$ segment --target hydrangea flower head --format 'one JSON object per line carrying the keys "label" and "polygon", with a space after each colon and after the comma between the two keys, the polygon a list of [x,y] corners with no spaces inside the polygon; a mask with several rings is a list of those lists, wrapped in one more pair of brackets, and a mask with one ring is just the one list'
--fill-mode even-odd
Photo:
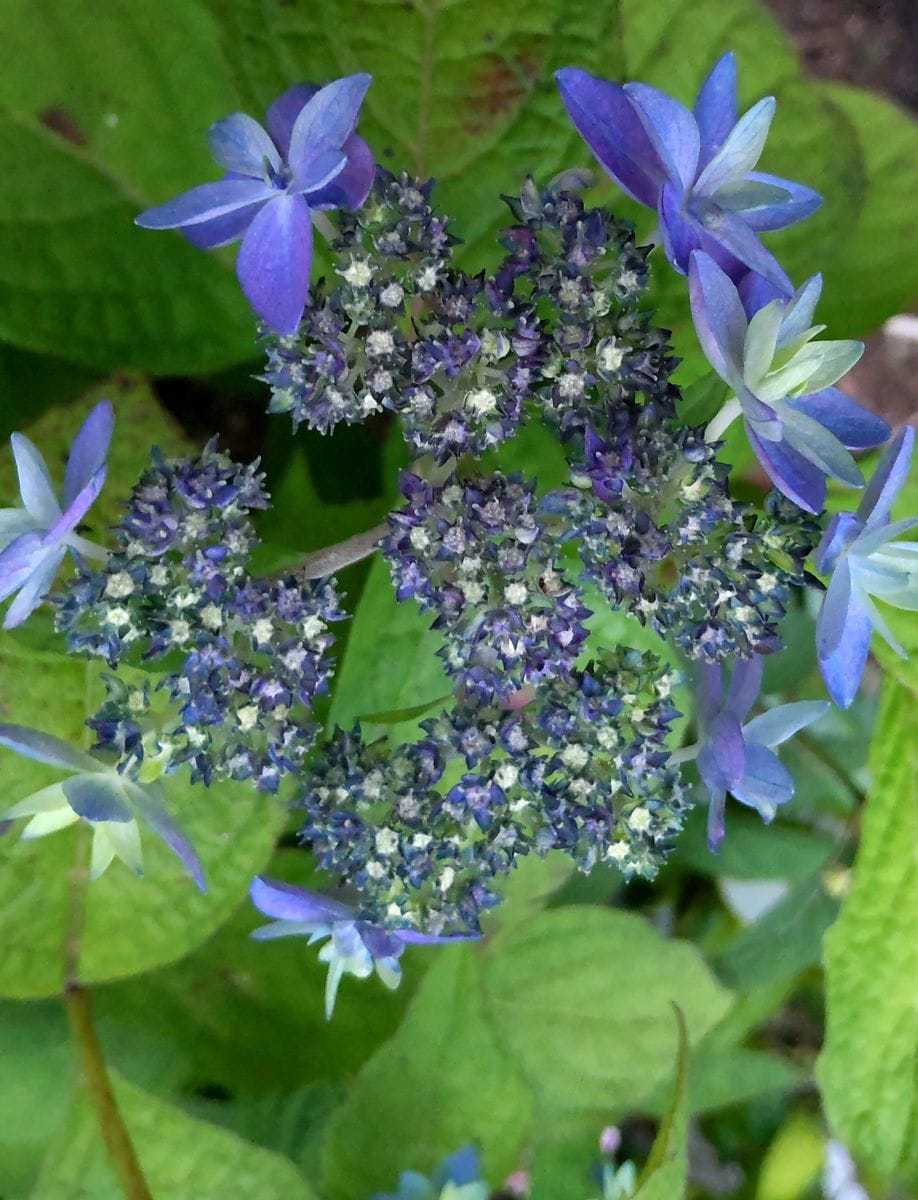
{"label": "hydrangea flower head", "polygon": [[560,92],[572,121],[608,173],[633,199],[657,211],[666,256],[676,269],[686,274],[692,250],[705,249],[735,278],[752,269],[783,290],[791,291],[789,280],[772,254],[763,247],[756,234],[790,225],[814,213],[822,198],[808,187],[755,170],[776,108],[774,98],[764,98],[737,120],[735,56],[727,54],[720,59],[701,88],[693,110],[655,88],[642,83],[615,84],[571,67],[556,72]]}
{"label": "hydrangea flower head", "polygon": [[712,851],[719,846],[725,834],[725,802],[728,793],[745,805],[755,809],[767,824],[773,820],[778,808],[792,799],[795,789],[793,777],[774,752],[774,748],[823,715],[830,708],[826,701],[802,701],[775,707],[750,720],[745,721],[759,693],[763,669],[763,658],[736,661],[725,693],[720,665],[705,665],[700,670],[698,693],[699,716],[702,732],[697,755],[698,770],[709,795],[708,838]]}
{"label": "hydrangea flower head", "polygon": [[0,814],[0,822],[30,817],[21,836],[25,841],[41,837],[83,820],[93,829],[90,879],[99,878],[116,856],[138,875],[142,875],[142,853],[138,820],[145,822],[179,858],[190,876],[203,892],[205,887],[201,864],[193,848],[168,813],[162,788],[158,783],[137,783],[91,755],[75,749],[55,736],[15,725],[3,724],[0,728],[0,743],[29,758],[70,772],[70,778],[38,791]]}
{"label": "hydrangea flower head", "polygon": [[215,248],[243,238],[236,268],[244,293],[259,316],[278,334],[295,333],[308,298],[312,251],[312,210],[360,207],[369,192],[374,172],[373,156],[365,142],[354,133],[359,111],[372,77],[362,73],[341,78],[319,89],[304,85],[289,89],[269,108],[265,128],[246,114],[236,113],[216,123],[209,132],[212,157],[228,171],[221,181],[202,185],[138,216],[135,223],[147,229],[180,229],[199,248]]}
{"label": "hydrangea flower head", "polygon": [[378,1194],[373,1200],[487,1200],[491,1190],[481,1178],[481,1165],[479,1155],[473,1147],[465,1147],[443,1161],[429,1178],[414,1171],[404,1171],[400,1177],[398,1191],[393,1194]]}
{"label": "hydrangea flower head", "polygon": [[695,251],[690,264],[690,294],[693,318],[702,347],[714,371],[734,389],[734,397],[708,427],[709,441],[725,429],[734,415],[742,414],[748,438],[760,462],[777,488],[802,508],[817,514],[825,502],[826,474],[858,488],[864,481],[848,450],[875,447],[889,436],[889,425],[879,417],[866,412],[842,392],[831,386],[859,360],[864,345],[855,341],[814,341],[824,327],[810,324],[822,287],[820,276],[811,277],[790,299],[773,299],[748,318],[736,285],[709,255]]}
{"label": "hydrangea flower head", "polygon": [[21,624],[39,605],[48,592],[68,550],[90,557],[104,558],[106,552],[78,535],[76,529],[99,494],[106,476],[106,457],[114,422],[112,405],[103,400],[91,412],[74,440],[67,465],[61,501],[57,499],[44,458],[29,438],[17,433],[12,435],[11,445],[17,470],[23,508],[0,509],[0,602],[19,592],[7,612],[3,625],[7,630]]}
{"label": "hydrangea flower head", "polygon": [[339,984],[344,974],[352,974],[361,979],[367,978],[375,971],[387,988],[396,989],[401,981],[400,958],[407,944],[435,944],[458,940],[470,940],[470,935],[430,935],[408,928],[388,930],[360,919],[358,911],[346,903],[279,881],[256,877],[250,888],[251,900],[260,911],[275,920],[253,931],[252,937],[260,941],[289,936],[307,936],[309,944],[327,938],[331,939],[320,949],[319,957],[329,968],[326,986],[326,1018],[331,1019]]}
{"label": "hydrangea flower head", "polygon": [[918,517],[890,522],[890,507],[907,477],[914,444],[914,429],[906,426],[887,449],[855,513],[843,512],[833,517],[816,552],[816,564],[821,573],[832,575],[817,624],[817,644],[820,667],[830,695],[838,706],[848,707],[856,695],[865,667],[872,631],[876,629],[896,653],[906,656],[871,599],[877,597],[896,608],[918,611],[918,542],[896,541],[900,534],[918,525]]}

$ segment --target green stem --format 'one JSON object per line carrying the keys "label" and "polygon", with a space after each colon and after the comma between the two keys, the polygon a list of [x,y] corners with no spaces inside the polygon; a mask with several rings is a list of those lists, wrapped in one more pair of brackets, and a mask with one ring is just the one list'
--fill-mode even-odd
{"label": "green stem", "polygon": [[742,408],[737,397],[733,397],[725,403],[718,413],[709,424],[705,432],[705,442],[719,441],[727,429],[742,412]]}
{"label": "green stem", "polygon": [[88,827],[81,823],[77,830],[77,853],[71,880],[68,920],[63,949],[64,969],[64,988],[63,997],[73,1043],[78,1051],[88,1092],[113,1170],[126,1200],[153,1200],[130,1136],[119,1109],[105,1061],[104,1053],[93,1019],[90,996],[79,980],[79,962],[80,946],[85,920],[86,891],[88,882],[87,860],[90,840]]}
{"label": "green stem", "polygon": [[64,999],[73,1040],[81,1055],[83,1070],[89,1094],[106,1147],[110,1162],[126,1200],[153,1200],[130,1136],[121,1115],[106,1066],[102,1047],[94,1024],[89,993],[76,980],[68,980],[65,988]]}

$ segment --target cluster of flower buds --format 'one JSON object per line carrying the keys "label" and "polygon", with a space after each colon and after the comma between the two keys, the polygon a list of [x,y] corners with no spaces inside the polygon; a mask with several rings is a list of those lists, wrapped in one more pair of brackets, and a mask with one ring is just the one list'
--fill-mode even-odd
{"label": "cluster of flower buds", "polygon": [[299,769],[318,731],[310,715],[315,696],[325,691],[331,674],[329,622],[340,619],[339,599],[331,583],[252,577],[247,565],[258,540],[248,514],[269,504],[256,464],[240,468],[210,443],[196,460],[166,461],[158,454],[135,488],[122,521],[114,531],[115,546],[102,567],[81,560],[77,577],[59,601],[57,620],[73,651],[102,657],[111,668],[180,656],[180,665],[158,676],[157,691],[169,698],[165,714],[157,713],[149,684],[108,675],[108,699],[89,721],[101,748],[117,751],[123,770],[132,770],[148,758],[156,758],[165,774],[190,762],[193,780],[207,783],[220,778],[251,780],[262,790],[276,791],[284,774]]}

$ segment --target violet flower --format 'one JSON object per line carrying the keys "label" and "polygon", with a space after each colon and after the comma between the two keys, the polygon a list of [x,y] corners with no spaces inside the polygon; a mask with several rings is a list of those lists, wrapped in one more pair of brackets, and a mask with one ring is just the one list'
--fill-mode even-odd
{"label": "violet flower", "polygon": [[392,1194],[377,1194],[372,1200],[488,1200],[491,1190],[481,1177],[481,1162],[477,1151],[470,1145],[448,1157],[437,1167],[430,1178],[411,1170],[405,1171],[400,1175],[398,1192]]}
{"label": "violet flower", "polygon": [[0,823],[25,817],[31,818],[21,834],[23,840],[34,840],[84,820],[93,830],[90,878],[96,880],[117,856],[138,876],[142,874],[142,854],[138,819],[144,822],[178,857],[200,890],[205,890],[202,868],[194,849],[167,812],[164,791],[159,783],[139,784],[93,756],[76,749],[55,736],[16,725],[0,724],[0,743],[30,759],[69,771],[70,778],[43,788],[0,814]]}
{"label": "violet flower", "polygon": [[671,757],[672,763],[697,759],[698,770],[709,795],[708,840],[711,849],[716,850],[724,838],[726,797],[728,793],[743,804],[755,809],[767,824],[772,821],[778,808],[792,799],[795,789],[793,778],[774,752],[774,748],[823,715],[829,708],[828,701],[803,701],[777,706],[745,723],[746,718],[759,693],[763,669],[763,658],[736,660],[727,691],[724,695],[721,665],[711,664],[700,667],[697,694],[701,738],[698,745],[680,750]]}
{"label": "violet flower", "polygon": [[886,451],[871,480],[856,513],[844,512],[834,515],[814,555],[820,573],[832,574],[817,623],[817,645],[820,667],[830,696],[839,707],[848,708],[856,695],[866,663],[872,633],[875,628],[897,654],[906,656],[872,601],[875,596],[896,608],[918,611],[918,542],[897,541],[898,535],[918,525],[918,517],[890,522],[890,509],[908,474],[915,439],[914,428],[905,427]]}
{"label": "violet flower", "polygon": [[236,270],[247,300],[268,326],[281,335],[295,334],[308,298],[312,253],[312,211],[362,206],[374,176],[374,160],[368,145],[353,132],[372,76],[362,73],[341,78],[319,89],[306,85],[290,88],[271,105],[266,118],[267,130],[246,114],[236,113],[214,124],[209,134],[212,157],[228,171],[220,181],[201,185],[136,217],[136,224],[149,229],[180,229],[198,248],[214,248],[242,239]]}
{"label": "violet flower", "polygon": [[657,89],[642,83],[615,84],[571,67],[555,72],[560,91],[571,119],[604,168],[630,197],[657,211],[666,257],[683,274],[687,272],[692,250],[704,249],[736,279],[749,270],[756,271],[783,291],[791,292],[791,283],[773,255],[758,241],[758,232],[778,229],[804,219],[818,209],[822,199],[813,189],[754,169],[763,149],[776,106],[773,97],[764,98],[737,120],[735,58],[729,52],[718,61],[700,90],[693,111]]}
{"label": "violet flower", "polygon": [[107,552],[74,532],[101,491],[106,475],[106,456],[113,429],[114,417],[111,403],[103,400],[92,410],[74,440],[67,464],[61,502],[57,500],[45,460],[33,443],[22,434],[13,433],[11,446],[17,470],[22,508],[0,509],[0,602],[18,592],[5,617],[2,627],[9,629],[21,624],[39,605],[49,591],[68,549],[84,556],[104,559]]}
{"label": "violet flower", "polygon": [[810,325],[823,283],[819,275],[812,277],[788,299],[773,299],[748,318],[738,288],[708,254],[693,252],[689,271],[692,314],[701,345],[714,371],[734,389],[734,395],[707,428],[706,440],[717,440],[736,416],[743,416],[748,438],[760,462],[776,487],[803,509],[818,514],[824,505],[827,474],[855,487],[863,486],[863,477],[848,450],[874,447],[889,437],[889,426],[883,419],[860,408],[850,397],[832,386],[860,358],[864,345],[855,341],[813,341],[825,326]]}
{"label": "violet flower", "polygon": [[272,923],[255,929],[251,936],[259,941],[288,936],[307,936],[309,945],[326,937],[331,939],[319,951],[319,960],[329,965],[325,997],[326,1019],[331,1019],[339,984],[344,974],[352,974],[361,979],[369,977],[374,969],[386,987],[396,990],[401,980],[401,968],[398,961],[407,944],[438,944],[456,941],[474,940],[480,935],[463,933],[440,935],[427,934],[409,928],[388,930],[359,918],[357,909],[338,900],[286,883],[257,876],[251,884],[250,895],[253,903],[262,913],[275,919]]}

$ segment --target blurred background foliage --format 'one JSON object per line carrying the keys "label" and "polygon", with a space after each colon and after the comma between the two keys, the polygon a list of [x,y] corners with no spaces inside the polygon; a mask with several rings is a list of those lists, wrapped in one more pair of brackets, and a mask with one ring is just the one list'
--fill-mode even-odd
{"label": "blurred background foliage", "polygon": [[[619,1121],[627,1153],[643,1161],[657,1134],[659,1151],[638,1196],[798,1200],[817,1195],[828,1121],[857,1157],[872,1197],[909,1197],[918,1191],[918,897],[915,711],[918,665],[888,658],[851,711],[834,713],[787,748],[799,795],[771,829],[736,811],[721,855],[709,855],[699,812],[657,883],[624,886],[612,870],[571,878],[562,862],[528,863],[513,877],[483,945],[411,952],[400,992],[345,981],[333,1024],[322,1020],[323,968],[301,944],[252,945],[246,883],[259,870],[308,884],[309,866],[286,832],[284,811],[242,789],[219,786],[180,809],[208,870],[210,893],[202,898],[152,843],[144,882],[116,867],[89,891],[80,957],[120,1102],[157,1200],[365,1199],[408,1167],[424,1170],[470,1140],[480,1145],[494,1186],[520,1165],[532,1172],[534,1200],[583,1200],[599,1191],[593,1171],[599,1129]],[[688,101],[719,54],[736,50],[743,102],[772,92],[780,103],[763,167],[820,188],[827,201],[817,217],[770,240],[795,281],[821,269],[827,280],[820,316],[834,336],[865,336],[918,297],[918,127],[902,107],[858,87],[805,80],[791,39],[756,0],[528,0],[105,0],[91,9],[57,0],[1,0],[0,14],[0,435],[27,428],[56,468],[81,418],[100,394],[114,399],[119,424],[97,530],[111,522],[155,443],[170,451],[200,443],[216,429],[237,457],[263,456],[276,506],[261,524],[268,557],[317,548],[376,523],[392,505],[404,448],[383,421],[322,439],[266,420],[253,322],[234,278],[232,250],[203,255],[179,238],[135,229],[134,213],[214,175],[204,136],[211,122],[238,108],[257,116],[290,83],[368,69],[375,77],[361,128],[386,166],[436,176],[439,201],[464,241],[459,260],[472,270],[494,263],[506,212],[498,196],[590,160],[555,95],[552,70],[574,64],[611,78],[648,80]],[[35,845],[0,841],[0,1200],[113,1200],[118,1194],[70,1052],[59,999],[75,845],[71,830]],[[413,605],[396,605],[382,563],[351,568],[342,578],[354,618],[340,629],[339,670],[328,719],[346,724],[364,716],[399,739],[416,727],[411,710],[447,693],[432,634]],[[0,715],[76,737],[99,683],[94,672],[62,655],[44,617],[0,639]],[[787,619],[788,649],[769,664],[768,694],[816,696],[812,612],[801,604]],[[673,335],[687,386],[704,374],[688,320],[684,281],[657,260],[654,305]],[[553,438],[532,425],[500,453],[500,463],[556,485],[564,469]],[[46,781],[45,769],[2,756],[0,784],[11,802]],[[645,236],[650,222],[604,180],[590,197],[634,218]],[[646,645],[647,632],[598,614],[596,636]],[[689,1060],[680,1071],[674,1000],[686,1018]],[[0,461],[0,506],[15,499],[7,450]],[[918,652],[918,621],[897,613],[896,632]],[[902,508],[918,512],[918,477]]]}

